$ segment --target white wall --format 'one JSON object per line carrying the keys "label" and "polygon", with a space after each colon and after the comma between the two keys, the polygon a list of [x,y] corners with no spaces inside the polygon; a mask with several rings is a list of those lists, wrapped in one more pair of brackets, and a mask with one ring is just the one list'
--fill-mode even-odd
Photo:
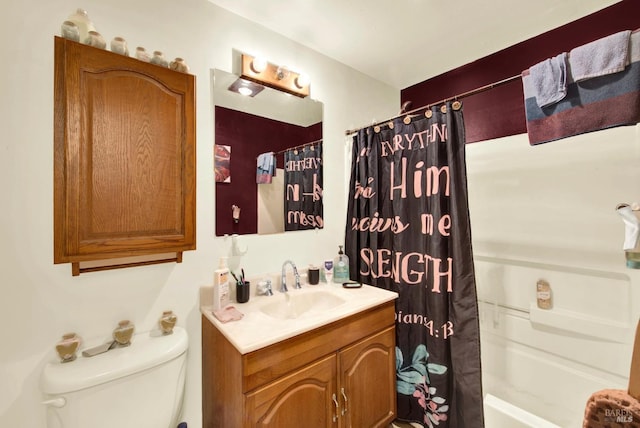
{"label": "white wall", "polygon": [[[377,82],[339,63],[218,8],[204,0],[87,1],[80,3],[65,0],[5,2],[0,20],[0,41],[3,64],[0,68],[1,115],[0,164],[2,207],[0,211],[0,315],[3,322],[0,335],[0,426],[43,428],[46,420],[37,381],[44,363],[54,357],[53,347],[62,334],[73,330],[87,340],[107,338],[119,319],[131,319],[140,331],[153,329],[162,310],[171,309],[180,316],[178,324],[186,328],[190,337],[187,387],[184,419],[192,428],[201,426],[200,316],[197,303],[199,286],[209,285],[219,257],[230,255],[229,238],[215,238],[214,228],[213,141],[211,69],[232,70],[232,49],[260,54],[274,62],[307,72],[312,79],[312,96],[324,103],[324,163],[331,173],[324,176],[325,229],[271,236],[242,236],[250,252],[233,264],[241,263],[248,275],[277,270],[286,258],[303,265],[334,255],[345,231],[345,130],[394,115],[399,104],[399,90]],[[70,265],[53,265],[53,169],[53,36],[59,33],[60,23],[79,6],[87,10],[99,31],[109,39],[120,34],[132,45],[163,51],[168,58],[185,57],[197,79],[197,250],[185,253],[183,264],[168,264],[85,274],[72,278]]]}
{"label": "white wall", "polygon": [[[531,147],[525,134],[467,145],[469,199],[480,313],[483,377],[485,391],[562,427],[581,427],[586,401],[591,394],[602,389],[627,389],[634,333],[640,312],[640,271],[626,268],[623,250],[624,225],[615,208],[618,203],[640,202],[640,126],[629,126],[591,133]],[[553,292],[553,308],[548,311],[536,307],[536,281],[547,279]]]}

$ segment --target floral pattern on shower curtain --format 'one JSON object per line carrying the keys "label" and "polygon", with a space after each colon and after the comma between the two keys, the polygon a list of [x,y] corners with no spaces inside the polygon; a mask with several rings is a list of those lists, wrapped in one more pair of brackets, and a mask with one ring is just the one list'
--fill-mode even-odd
{"label": "floral pattern on shower curtain", "polygon": [[285,152],[284,159],[284,164],[285,175],[284,179],[285,187],[284,209],[285,231],[290,231],[323,228],[323,175],[322,142],[318,142],[312,145],[307,145],[298,149],[290,149]]}
{"label": "floral pattern on shower curtain", "polygon": [[381,129],[361,129],[353,138],[351,178],[346,231],[346,252],[349,257],[351,277],[358,281],[398,292],[399,296],[396,302],[396,352],[398,419],[421,424],[426,427],[453,428],[478,428],[484,425],[482,399],[478,311],[473,261],[467,195],[464,124],[461,109],[454,110],[448,102],[442,109],[431,108],[428,115],[417,115],[407,124],[405,118],[394,119],[391,126],[385,126]]}

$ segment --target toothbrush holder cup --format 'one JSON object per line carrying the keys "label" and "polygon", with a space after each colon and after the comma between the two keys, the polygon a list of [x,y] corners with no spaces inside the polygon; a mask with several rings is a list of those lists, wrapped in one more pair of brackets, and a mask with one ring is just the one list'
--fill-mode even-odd
{"label": "toothbrush holder cup", "polygon": [[236,299],[238,303],[245,303],[249,301],[250,293],[250,281],[243,281],[245,282],[240,282],[236,283]]}

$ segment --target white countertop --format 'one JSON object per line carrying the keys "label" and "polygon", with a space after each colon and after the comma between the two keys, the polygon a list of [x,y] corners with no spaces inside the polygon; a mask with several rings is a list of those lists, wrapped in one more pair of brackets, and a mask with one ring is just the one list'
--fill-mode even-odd
{"label": "white countertop", "polygon": [[[242,304],[232,301],[231,305],[245,315],[241,320],[222,323],[212,313],[212,287],[202,287],[201,292],[201,312],[234,346],[242,354],[248,353],[374,307],[397,298],[397,293],[366,285],[361,288],[346,289],[340,284],[303,285],[303,289],[294,289],[290,287],[288,293],[281,293],[274,287],[273,296],[259,296],[255,294],[254,282],[252,285],[251,296],[249,302]],[[287,314],[282,313],[283,319],[268,315],[264,312],[273,307],[287,308],[287,299],[295,303],[323,302],[319,307],[311,309],[294,318],[286,318]]]}

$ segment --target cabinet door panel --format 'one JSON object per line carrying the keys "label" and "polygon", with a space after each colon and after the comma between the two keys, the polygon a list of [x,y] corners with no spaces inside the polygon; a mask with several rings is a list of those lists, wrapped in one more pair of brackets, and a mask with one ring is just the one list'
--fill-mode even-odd
{"label": "cabinet door panel", "polygon": [[341,406],[344,412],[343,419],[343,426],[349,428],[374,427],[386,427],[394,418],[396,411],[395,352],[395,329],[391,327],[379,333],[349,347],[339,353],[340,387]]}
{"label": "cabinet door panel", "polygon": [[332,355],[280,379],[247,395],[246,402],[246,426],[255,427],[271,427],[275,428],[290,427],[329,427],[336,426],[334,419],[337,411],[332,399],[336,389],[336,356]]}
{"label": "cabinet door panel", "polygon": [[[107,71],[99,74],[83,73],[81,82],[84,86],[88,95],[83,113],[84,144],[81,148],[81,190],[79,212],[81,229],[79,235],[80,251],[91,250],[92,244],[98,242],[106,237],[125,238],[133,233],[139,238],[160,235],[178,235],[182,233],[183,220],[181,178],[181,130],[175,112],[180,110],[181,99],[179,95],[168,92],[156,82],[133,72]],[[131,93],[139,94],[138,103],[131,103]],[[143,106],[153,106],[145,111]]]}

